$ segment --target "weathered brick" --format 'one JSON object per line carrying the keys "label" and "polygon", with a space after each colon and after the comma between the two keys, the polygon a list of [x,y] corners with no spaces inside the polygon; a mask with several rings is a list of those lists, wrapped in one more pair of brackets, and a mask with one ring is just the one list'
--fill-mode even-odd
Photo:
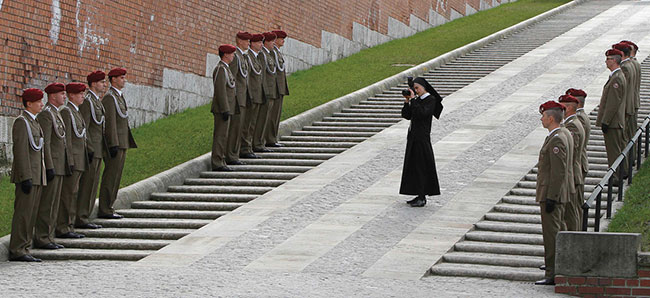
{"label": "weathered brick", "polygon": [[589,285],[598,285],[598,278],[594,277],[590,277],[586,279],[586,284]]}
{"label": "weathered brick", "polygon": [[563,276],[557,276],[553,279],[555,279],[555,283],[559,285],[562,284],[567,283],[567,277]]}
{"label": "weathered brick", "polygon": [[615,286],[624,286],[626,285],[626,281],[625,279],[615,278],[616,279],[612,279],[612,284]]}
{"label": "weathered brick", "polygon": [[599,285],[608,286],[612,284],[612,280],[609,278],[600,278],[599,281]]}
{"label": "weathered brick", "polygon": [[632,295],[635,296],[650,296],[650,289],[640,288],[634,288],[636,289],[632,289]]}
{"label": "weathered brick", "polygon": [[641,277],[650,277],[650,270],[639,270],[638,272],[638,276]]}
{"label": "weathered brick", "polygon": [[604,291],[603,287],[596,287],[584,286],[580,286],[582,287],[578,287],[578,293],[583,294],[599,294],[604,293]]}
{"label": "weathered brick", "polygon": [[649,287],[650,289],[650,280],[640,280],[640,286],[643,287]]}
{"label": "weathered brick", "polygon": [[555,286],[555,293],[570,294],[575,294],[576,292],[576,287],[572,286]]}
{"label": "weathered brick", "polygon": [[569,284],[574,285],[580,285],[585,284],[586,278],[584,277],[569,277],[568,280]]}
{"label": "weathered brick", "polygon": [[605,293],[607,294],[614,295],[630,295],[631,291],[631,289],[629,288],[621,288],[613,287],[609,287],[605,289]]}
{"label": "weathered brick", "polygon": [[630,287],[638,287],[639,285],[639,280],[637,279],[628,279],[626,282],[627,286]]}

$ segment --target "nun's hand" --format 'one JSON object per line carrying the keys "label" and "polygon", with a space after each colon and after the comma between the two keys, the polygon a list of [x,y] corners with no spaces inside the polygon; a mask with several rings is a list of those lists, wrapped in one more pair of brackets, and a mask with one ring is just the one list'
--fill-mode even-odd
{"label": "nun's hand", "polygon": [[405,96],[405,103],[409,103],[410,99],[412,99],[414,96],[413,90],[409,88],[410,95],[406,96],[405,94],[404,98]]}

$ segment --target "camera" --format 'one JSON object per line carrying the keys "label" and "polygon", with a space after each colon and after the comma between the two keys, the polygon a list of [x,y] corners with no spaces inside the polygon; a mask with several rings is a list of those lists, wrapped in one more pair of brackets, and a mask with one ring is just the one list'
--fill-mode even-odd
{"label": "camera", "polygon": [[402,90],[402,95],[405,96],[410,96],[411,94],[410,90],[409,89],[406,89]]}
{"label": "camera", "polygon": [[402,90],[402,95],[405,96],[410,96],[411,94],[411,93],[409,89],[413,90],[413,77],[409,77],[411,76],[407,77],[407,83],[409,87],[410,88]]}

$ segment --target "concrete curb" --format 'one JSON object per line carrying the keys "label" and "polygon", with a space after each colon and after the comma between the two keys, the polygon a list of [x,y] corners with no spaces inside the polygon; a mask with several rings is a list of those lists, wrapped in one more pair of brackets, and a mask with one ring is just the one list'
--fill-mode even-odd
{"label": "concrete curb", "polygon": [[[343,109],[347,108],[383,91],[406,81],[406,77],[411,76],[415,77],[471,51],[525,28],[535,23],[572,7],[586,0],[575,0],[485,37],[481,39],[449,52],[366,87],[326,103],[285,120],[280,123],[279,134],[283,136],[288,135],[292,132]],[[165,191],[169,185],[181,185],[187,177],[197,177],[201,172],[209,170],[210,164],[210,152],[119,190],[117,199],[114,205],[116,209],[129,208],[132,202],[148,200],[152,193]],[[9,235],[0,238],[0,261],[8,260]],[[96,207],[92,215],[92,217],[96,217]],[[94,205],[98,206],[97,200]]]}

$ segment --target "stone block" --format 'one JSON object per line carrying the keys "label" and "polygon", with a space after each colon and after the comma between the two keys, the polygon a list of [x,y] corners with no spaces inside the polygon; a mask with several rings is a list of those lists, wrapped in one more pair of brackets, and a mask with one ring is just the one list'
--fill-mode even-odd
{"label": "stone block", "polygon": [[409,27],[418,32],[420,32],[428,29],[432,27],[432,25],[412,14],[410,16],[410,22]]}
{"label": "stone block", "polygon": [[358,42],[366,47],[372,47],[382,43],[384,43],[390,40],[390,37],[369,29],[359,23],[353,22],[353,41]]}
{"label": "stone block", "polygon": [[434,27],[441,25],[449,21],[449,20],[442,15],[435,11],[431,9],[429,11],[429,24],[433,26]]}
{"label": "stone block", "polygon": [[468,16],[473,14],[477,12],[477,10],[468,3],[465,4],[466,7],[465,16]]}
{"label": "stone block", "polygon": [[211,53],[207,53],[206,58],[206,63],[205,76],[210,78],[212,77],[212,73],[218,62],[220,61],[220,57],[216,54]]}
{"label": "stone block", "polygon": [[489,2],[485,0],[481,0],[480,2],[479,9],[480,11],[485,10],[491,8],[492,8],[492,6]]}
{"label": "stone block", "polygon": [[637,252],[639,251],[641,242],[640,234],[626,233],[603,233],[581,232],[560,232],[557,237],[556,248],[556,274],[568,276],[597,277],[636,277],[637,261]]}
{"label": "stone block", "polygon": [[416,30],[403,23],[398,20],[391,17],[388,17],[388,35],[392,38],[397,39],[407,37],[416,33]]}
{"label": "stone block", "polygon": [[639,252],[637,256],[637,260],[639,267],[650,267],[650,252]]}
{"label": "stone block", "polygon": [[450,20],[454,20],[463,17],[463,14],[459,12],[452,8],[450,12]]}

